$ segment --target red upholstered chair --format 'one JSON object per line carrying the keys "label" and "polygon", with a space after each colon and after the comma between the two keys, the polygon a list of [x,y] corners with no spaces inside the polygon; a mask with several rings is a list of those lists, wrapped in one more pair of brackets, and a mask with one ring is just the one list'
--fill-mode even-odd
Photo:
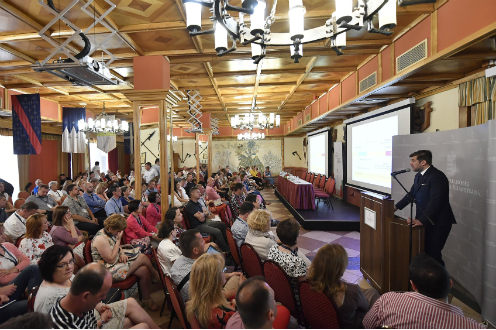
{"label": "red upholstered chair", "polygon": [[222,221],[227,227],[228,228],[232,227],[231,226],[231,223],[229,218],[225,210],[221,212],[220,213],[219,215]]}
{"label": "red upholstered chair", "polygon": [[235,241],[232,234],[231,229],[227,228],[226,230],[226,234],[231,254],[236,264],[234,270],[235,272],[238,267],[241,267],[241,261],[238,249]]}
{"label": "red upholstered chair", "polygon": [[264,276],[264,272],[261,260],[259,255],[251,245],[247,243],[243,243],[240,248],[242,264],[243,271],[247,274],[248,277],[260,276]]}
{"label": "red upholstered chair", "polygon": [[307,173],[306,178],[305,176],[305,181],[310,182],[311,173]]}
{"label": "red upholstered chair", "polygon": [[22,235],[18,238],[17,239],[15,244],[18,249],[20,245],[20,243],[24,237],[24,234]]}
{"label": "red upholstered chair", "polygon": [[311,328],[318,329],[336,329],[340,328],[340,320],[337,306],[332,298],[330,298],[322,292],[313,291],[307,281],[299,282],[299,292],[303,315],[306,322]]}
{"label": "red upholstered chair", "polygon": [[202,329],[202,328],[196,316],[194,314],[193,317],[190,319],[189,320],[190,324],[192,329]]}
{"label": "red upholstered chair", "polygon": [[329,196],[327,200],[327,204],[334,210],[333,208],[332,201],[332,197],[335,191],[335,179],[331,177],[327,180],[326,188],[325,186],[325,192],[327,192]]}
{"label": "red upholstered chair", "polygon": [[318,185],[315,189],[318,191],[324,191],[326,180],[326,176],[324,175],[322,175]]}
{"label": "red upholstered chair", "polygon": [[[191,229],[191,227],[187,218],[184,212],[184,210],[181,210],[181,212],[183,216],[183,220],[185,227],[187,230]],[[211,240],[211,238],[209,234],[208,236],[204,237],[203,238],[205,242],[205,243],[209,243]]]}
{"label": "red upholstered chair", "polygon": [[21,206],[25,203],[25,199],[20,198],[16,200],[14,204],[14,207],[18,209],[20,209]]}
{"label": "red upholstered chair", "polygon": [[307,175],[307,171],[303,171],[302,176],[302,177],[300,178],[305,179]]}
{"label": "red upholstered chair", "polygon": [[316,174],[312,173],[311,172],[310,179],[308,182],[313,183],[315,175]]}
{"label": "red upholstered chair", "polygon": [[30,193],[25,191],[22,191],[18,193],[18,198],[21,199],[27,199],[30,195]]}
{"label": "red upholstered chair", "polygon": [[315,186],[313,187],[317,187],[320,182],[321,175],[320,174],[316,176],[315,176],[312,182],[312,184]]}
{"label": "red upholstered chair", "polygon": [[279,302],[289,310],[292,316],[296,318],[299,324],[303,323],[299,307],[296,300],[295,291],[297,288],[297,279],[289,277],[277,262],[270,260],[266,260],[263,265],[265,277],[266,281],[274,291],[274,297],[277,302]]}
{"label": "red upholstered chair", "polygon": [[160,314],[161,318],[166,304],[166,301],[170,307],[171,305],[172,307],[172,302],[168,292],[165,279],[164,274],[160,265],[160,262],[158,258],[157,252],[155,248],[152,248],[152,253],[153,259],[154,259],[157,266],[158,271],[163,289],[165,297],[163,303]]}
{"label": "red upholstered chair", "polygon": [[173,309],[171,312],[170,320],[168,329],[170,329],[173,319],[177,317],[181,324],[184,329],[191,329],[190,325],[187,319],[186,320],[185,306],[181,297],[177,289],[177,287],[170,277],[164,274],[164,278],[166,285],[166,287],[173,305]]}
{"label": "red upholstered chair", "polygon": [[33,288],[29,294],[27,304],[27,312],[34,312],[34,305],[36,296],[39,289],[39,286],[37,286]]}

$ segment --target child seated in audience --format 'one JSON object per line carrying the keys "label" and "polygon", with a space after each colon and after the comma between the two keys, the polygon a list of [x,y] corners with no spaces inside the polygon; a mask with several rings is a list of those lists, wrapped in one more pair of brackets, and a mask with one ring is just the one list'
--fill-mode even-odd
{"label": "child seated in audience", "polygon": [[19,246],[19,250],[30,259],[32,265],[37,265],[40,258],[44,251],[51,246],[54,245],[51,236],[47,231],[49,227],[49,223],[45,214],[34,214],[27,219],[26,224],[26,233]]}
{"label": "child seated in audience", "polygon": [[272,246],[269,251],[267,258],[276,262],[284,269],[288,276],[298,278],[304,280],[307,274],[307,267],[310,267],[311,263],[309,259],[302,253],[298,251],[297,244],[297,239],[299,235],[300,225],[295,219],[292,218],[281,221],[277,226],[276,233],[281,244]]}
{"label": "child seated in audience", "polygon": [[363,318],[373,304],[379,297],[379,293],[373,288],[363,290],[358,285],[345,282],[342,278],[348,265],[348,255],[345,249],[339,244],[326,244],[319,249],[308,271],[308,281],[313,290],[325,293],[329,298],[334,300],[338,309],[341,320],[340,324],[342,328],[361,328]]}

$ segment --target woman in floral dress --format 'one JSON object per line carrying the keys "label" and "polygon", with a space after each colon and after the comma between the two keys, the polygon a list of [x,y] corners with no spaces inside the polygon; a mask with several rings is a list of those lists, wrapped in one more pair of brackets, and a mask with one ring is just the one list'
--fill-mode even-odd
{"label": "woman in floral dress", "polygon": [[46,214],[34,214],[29,217],[26,222],[26,233],[19,246],[19,250],[30,259],[31,265],[37,265],[40,258],[44,251],[53,244],[52,238],[48,232],[47,232],[49,225]]}

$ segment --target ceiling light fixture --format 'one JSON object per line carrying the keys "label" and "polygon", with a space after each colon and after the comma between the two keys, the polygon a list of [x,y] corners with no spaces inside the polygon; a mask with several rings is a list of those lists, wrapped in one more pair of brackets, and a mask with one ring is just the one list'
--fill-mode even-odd
{"label": "ceiling light fixture", "polygon": [[127,132],[129,129],[128,121],[115,119],[115,116],[110,116],[105,113],[105,102],[103,102],[103,108],[102,113],[95,119],[89,117],[86,123],[82,118],[78,122],[78,127],[79,131],[85,132],[100,133],[111,133],[115,134]]}
{"label": "ceiling light fixture", "polygon": [[249,132],[245,132],[247,133],[237,135],[238,140],[254,140],[265,139],[265,133],[256,133],[252,132],[251,135]]}
{"label": "ceiling light fixture", "polygon": [[[277,0],[274,0],[269,16],[265,17],[266,2],[262,0],[243,0],[241,7],[231,5],[228,0],[182,0],[185,5],[187,20],[187,27],[191,35],[215,34],[215,47],[218,57],[237,50],[237,41],[244,45],[251,44],[252,57],[257,65],[266,53],[266,47],[271,46],[290,47],[290,55],[296,64],[303,55],[303,44],[318,42],[327,39],[331,39],[331,48],[339,55],[343,55],[343,50],[346,46],[346,31],[351,30],[360,30],[365,27],[371,33],[378,33],[386,35],[392,34],[391,29],[396,26],[396,0],[358,0],[356,6],[353,8],[353,0],[335,0],[336,10],[323,26],[318,27],[307,30],[304,29],[304,16],[306,11],[302,0],[289,0],[289,13],[290,24],[289,33],[273,33],[270,29],[276,18]],[[213,28],[208,30],[201,30],[201,6],[208,7],[213,15],[209,18],[213,21]],[[373,18],[377,13],[379,17],[379,27],[375,28],[373,24]],[[234,19],[228,12],[239,12],[239,20]],[[250,24],[243,22],[246,14],[250,15]],[[228,49],[228,39],[232,39],[232,46]]]}

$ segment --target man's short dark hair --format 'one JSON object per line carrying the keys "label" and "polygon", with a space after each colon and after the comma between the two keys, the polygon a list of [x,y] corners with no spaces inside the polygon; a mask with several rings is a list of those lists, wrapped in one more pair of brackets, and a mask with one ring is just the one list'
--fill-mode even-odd
{"label": "man's short dark hair", "polygon": [[42,184],[39,188],[39,189],[44,188],[48,190],[50,189],[48,185],[44,184]]}
{"label": "man's short dark hair", "polygon": [[98,166],[99,165],[99,161],[96,161],[95,164],[96,165]]}
{"label": "man's short dark hair", "polygon": [[233,187],[233,192],[235,192],[241,189],[243,189],[244,185],[241,183],[236,183]]}
{"label": "man's short dark hair", "polygon": [[287,219],[280,222],[277,226],[276,230],[277,236],[281,242],[281,243],[285,245],[290,246],[296,245],[297,239],[299,234],[300,226],[296,220],[291,218],[292,219]]}
{"label": "man's short dark hair", "polygon": [[66,188],[66,192],[69,194],[74,188],[75,186],[76,188],[76,184],[69,184]]}
{"label": "man's short dark hair", "polygon": [[152,203],[155,203],[157,198],[157,193],[153,192],[152,192],[150,193],[149,193],[148,197],[148,201]]}
{"label": "man's short dark hair", "polygon": [[119,188],[121,188],[117,185],[111,185],[108,189],[108,193],[112,194]]}
{"label": "man's short dark hair", "polygon": [[145,166],[147,165],[149,166],[153,165],[149,162],[147,162],[146,161]]}
{"label": "man's short dark hair", "polygon": [[253,194],[248,194],[246,197],[245,202],[254,203],[257,201],[257,195]]}
{"label": "man's short dark hair", "polygon": [[194,247],[197,247],[197,234],[201,232],[195,229],[191,229],[182,233],[179,239],[180,250],[185,257],[190,258]]}
{"label": "man's short dark hair", "polygon": [[27,202],[22,205],[21,205],[20,209],[23,210],[29,211],[36,210],[38,209],[38,205],[36,203],[32,202]]}
{"label": "man's short dark hair", "polygon": [[251,213],[255,208],[255,206],[253,203],[245,201],[240,207],[239,212],[240,215],[243,215]]}
{"label": "man's short dark hair", "polygon": [[190,196],[195,190],[199,190],[196,186],[189,189]]}
{"label": "man's short dark hair", "polygon": [[192,173],[188,173],[187,176],[188,178],[188,176],[192,176],[193,174]]}
{"label": "man's short dark hair", "polygon": [[107,275],[108,271],[103,265],[99,264],[100,268],[96,271],[87,267],[91,264],[89,264],[82,268],[78,272],[74,278],[70,289],[70,293],[74,296],[79,296],[85,292],[89,292],[93,295],[96,295],[101,289],[103,285],[106,274]]}
{"label": "man's short dark hair", "polygon": [[133,212],[138,210],[141,202],[140,200],[133,200],[129,202],[128,207],[129,212]]}
{"label": "man's short dark hair", "polygon": [[94,171],[90,171],[89,174],[91,177],[91,174],[94,174]]}
{"label": "man's short dark hair", "polygon": [[100,181],[96,178],[91,178],[90,181],[90,183],[98,182]]}
{"label": "man's short dark hair", "polygon": [[429,150],[419,150],[409,155],[410,158],[416,156],[418,161],[420,162],[425,160],[428,165],[432,165],[432,152]]}
{"label": "man's short dark hair", "polygon": [[54,329],[55,326],[50,315],[37,312],[30,312],[10,319],[0,325],[0,329]]}
{"label": "man's short dark hair", "polygon": [[[242,320],[244,326],[249,329],[259,329],[263,327],[266,321],[266,313],[271,309],[270,292],[266,286],[264,278],[260,276],[256,276],[245,280],[239,287],[236,294],[236,306]],[[241,299],[240,295],[244,296]]]}
{"label": "man's short dark hair", "polygon": [[413,258],[409,268],[409,273],[410,279],[415,285],[419,293],[434,299],[443,299],[449,296],[448,295],[450,290],[450,277],[446,269],[441,264],[431,257],[424,253],[422,253]]}
{"label": "man's short dark hair", "polygon": [[158,157],[155,161],[155,165],[156,164],[160,162],[160,160]]}

